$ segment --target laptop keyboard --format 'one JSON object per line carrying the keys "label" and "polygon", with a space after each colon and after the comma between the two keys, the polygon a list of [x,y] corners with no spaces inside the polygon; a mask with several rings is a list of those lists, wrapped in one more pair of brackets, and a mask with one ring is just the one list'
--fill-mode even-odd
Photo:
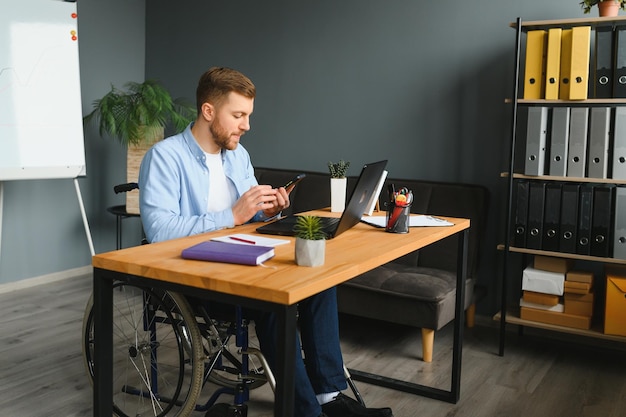
{"label": "laptop keyboard", "polygon": [[340,218],[323,217],[321,218],[320,218],[322,225],[323,230],[326,232],[333,231],[337,228],[337,224],[340,220]]}

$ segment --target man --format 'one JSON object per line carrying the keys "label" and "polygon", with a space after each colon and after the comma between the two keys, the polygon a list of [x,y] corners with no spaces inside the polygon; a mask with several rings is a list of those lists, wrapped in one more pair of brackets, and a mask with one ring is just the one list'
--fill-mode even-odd
{"label": "man", "polygon": [[[198,115],[196,121],[183,132],[158,143],[146,154],[141,165],[139,178],[141,218],[148,241],[155,242],[239,225],[252,221],[263,221],[277,215],[290,204],[288,193],[283,187],[275,189],[268,185],[258,185],[248,153],[238,142],[249,129],[256,91],[254,84],[240,72],[231,69],[213,67],[201,76],[196,93]],[[382,417],[393,416],[390,409],[368,409],[340,392],[347,388],[339,342],[336,291],[332,288],[299,303],[299,318],[300,338],[296,340],[298,352],[301,346],[305,358],[298,356],[295,365],[295,416],[300,417]],[[275,316],[269,313],[248,312],[248,317],[253,319],[261,349],[271,366],[275,361]],[[207,417],[216,415],[209,410]]]}

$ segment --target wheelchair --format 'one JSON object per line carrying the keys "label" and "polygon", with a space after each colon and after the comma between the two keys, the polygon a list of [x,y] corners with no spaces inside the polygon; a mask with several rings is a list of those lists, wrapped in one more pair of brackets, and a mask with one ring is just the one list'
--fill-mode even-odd
{"label": "wheelchair", "polygon": [[[232,403],[225,405],[229,417],[246,417],[250,391],[267,383],[274,390],[275,381],[267,362],[259,350],[249,346],[248,321],[244,318],[240,306],[228,306],[227,314],[220,310],[218,316],[212,316],[205,305],[177,293],[153,289],[135,283],[118,281],[113,283],[113,410],[118,417],[163,416],[183,417],[191,415],[194,411],[205,412],[216,404],[222,394],[233,395]],[[82,340],[83,358],[89,380],[93,383],[94,369],[93,360],[94,344],[98,342],[93,327],[93,293],[84,312]],[[218,387],[203,404],[198,402],[201,392],[209,381]],[[344,373],[355,398],[364,405],[363,400],[344,365]]]}

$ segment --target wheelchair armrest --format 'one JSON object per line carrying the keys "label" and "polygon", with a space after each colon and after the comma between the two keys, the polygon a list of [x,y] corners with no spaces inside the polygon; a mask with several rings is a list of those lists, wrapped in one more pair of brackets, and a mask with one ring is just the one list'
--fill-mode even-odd
{"label": "wheelchair armrest", "polygon": [[120,184],[113,187],[115,193],[117,194],[123,192],[128,192],[139,188],[138,184],[134,182],[129,183],[121,184]]}

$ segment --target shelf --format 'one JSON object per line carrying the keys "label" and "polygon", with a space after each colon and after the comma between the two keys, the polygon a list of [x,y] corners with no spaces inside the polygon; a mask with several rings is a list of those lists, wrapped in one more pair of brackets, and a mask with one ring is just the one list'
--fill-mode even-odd
{"label": "shelf", "polygon": [[[514,173],[512,178],[519,179],[524,179],[544,181],[553,181],[568,182],[587,183],[610,184],[622,185],[626,185],[626,179],[603,179],[599,178],[577,177],[566,177],[543,175],[545,176],[533,176],[515,173]],[[503,172],[499,175],[503,178],[509,178],[509,172]]]}
{"label": "shelf", "polygon": [[[594,108],[604,107],[618,108],[626,105],[626,97],[604,98],[593,97],[583,100],[563,100],[529,99],[521,98],[520,73],[524,70],[523,53],[523,34],[533,30],[547,30],[551,28],[569,29],[574,27],[589,26],[594,30],[598,28],[626,28],[626,16],[608,17],[589,17],[569,19],[524,21],[520,18],[509,25],[516,30],[515,63],[515,77],[512,94],[504,100],[512,108],[511,139],[511,150],[509,162],[510,171],[501,173],[501,177],[507,178],[508,190],[507,219],[506,230],[512,227],[514,201],[512,201],[515,183],[515,178],[519,180],[589,184],[626,185],[626,179],[585,178],[544,175],[539,176],[516,173],[515,171],[524,171],[522,162],[515,154],[519,150],[516,142],[517,130],[517,123],[524,119],[518,113],[519,108],[530,109],[534,107],[561,108],[570,107],[576,110],[583,107]],[[501,298],[502,305],[501,312],[493,317],[501,323],[500,344],[500,355],[504,354],[506,336],[504,331],[506,323],[593,338],[626,343],[626,336],[605,335],[601,324],[592,325],[592,329],[586,330],[520,319],[519,305],[508,305],[508,280],[512,278],[508,268],[509,259],[513,253],[544,256],[598,263],[608,266],[613,265],[626,266],[626,259],[619,259],[515,247],[509,244],[512,240],[506,239],[504,244],[497,245],[498,250],[503,251]],[[519,271],[519,265],[514,265],[515,271]]]}
{"label": "shelf", "polygon": [[[547,251],[509,246],[509,252],[521,253],[534,255],[549,256],[555,257],[589,261],[616,264],[626,265],[626,260],[614,258],[599,257],[570,253]],[[505,250],[505,244],[498,244],[496,249],[503,251]]]}
{"label": "shelf", "polygon": [[[518,311],[507,309],[506,319],[506,323],[541,329],[566,333],[599,339],[615,341],[624,343],[626,340],[625,336],[610,335],[603,333],[599,326],[592,326],[590,330],[572,328],[533,321],[521,319]],[[501,321],[501,313],[497,312],[493,317],[494,320]]]}
{"label": "shelf", "polygon": [[[568,27],[583,26],[601,27],[608,26],[626,25],[626,16],[619,16],[615,17],[599,17],[577,18],[552,20],[530,21],[522,21],[521,26],[523,30],[529,30],[553,27],[560,27],[564,28]],[[510,27],[514,28],[518,27],[516,22],[511,22]]]}
{"label": "shelf", "polygon": [[[549,106],[547,105],[556,106],[591,106],[589,105],[598,106],[602,106],[621,105],[626,104],[626,98],[590,98],[585,100],[569,100],[553,99],[549,100],[547,99],[518,99],[517,103],[521,105],[536,105]],[[508,98],[504,100],[507,105],[513,103],[512,99]]]}

